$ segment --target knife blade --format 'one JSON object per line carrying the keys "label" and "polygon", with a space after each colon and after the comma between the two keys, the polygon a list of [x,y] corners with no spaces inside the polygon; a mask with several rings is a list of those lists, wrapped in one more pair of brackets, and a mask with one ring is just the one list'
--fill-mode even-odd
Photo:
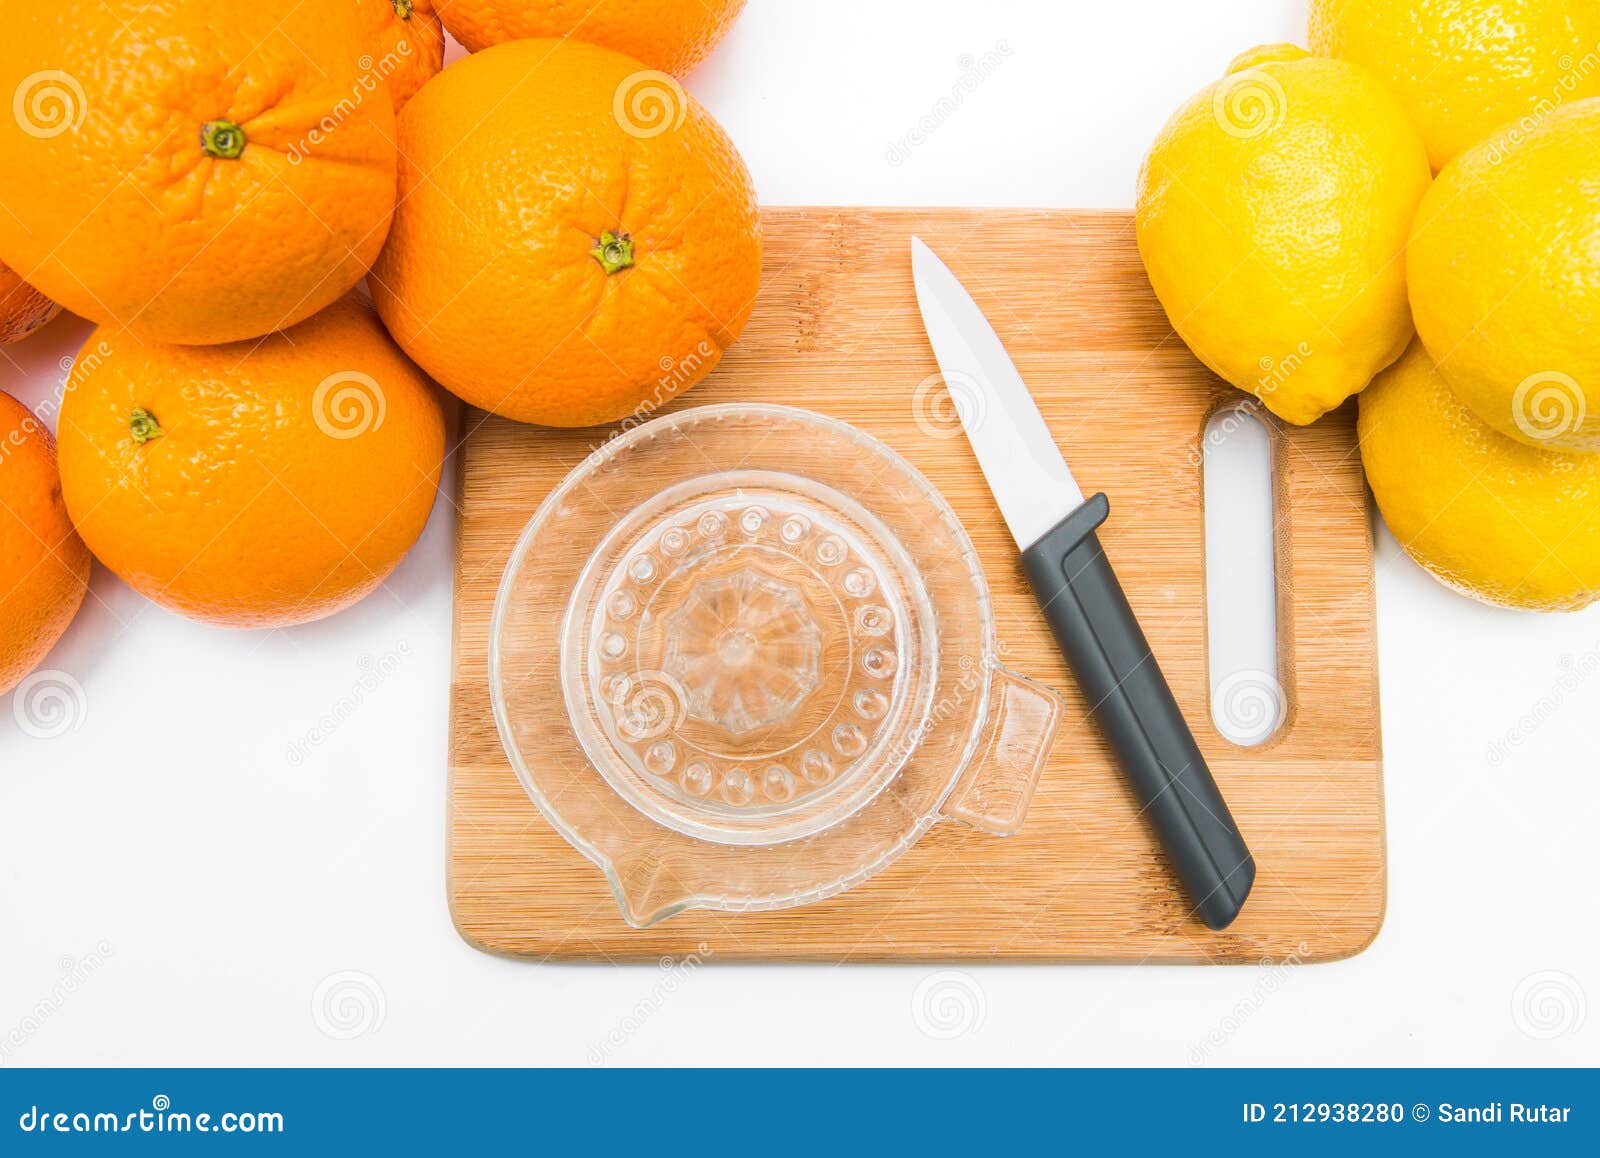
{"label": "knife blade", "polygon": [[939,258],[918,237],[912,237],[914,283],[923,320],[948,389],[967,394],[968,405],[955,407],[993,495],[1018,547],[1024,550],[1084,501],[1080,489],[1024,383],[994,331],[969,294]]}
{"label": "knife blade", "polygon": [[1031,394],[990,323],[964,286],[925,243],[912,237],[913,282],[925,328],[947,387],[971,394],[955,410],[1019,551],[1032,589],[1096,719],[1202,921],[1213,929],[1224,929],[1237,916],[1254,882],[1255,864],[1099,542],[1097,529],[1110,512],[1104,493],[1085,499]]}

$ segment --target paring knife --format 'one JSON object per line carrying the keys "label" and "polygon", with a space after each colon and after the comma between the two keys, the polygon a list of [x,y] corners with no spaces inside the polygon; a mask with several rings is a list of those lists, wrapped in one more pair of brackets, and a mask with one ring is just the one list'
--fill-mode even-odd
{"label": "paring knife", "polygon": [[1104,493],[1085,499],[1024,382],[983,313],[951,271],[919,238],[912,238],[912,265],[919,308],[934,352],[979,465],[1021,553],[1026,574],[1063,653],[1203,922],[1222,930],[1234,920],[1252,887],[1256,867],[1097,538],[1096,530],[1110,513]]}

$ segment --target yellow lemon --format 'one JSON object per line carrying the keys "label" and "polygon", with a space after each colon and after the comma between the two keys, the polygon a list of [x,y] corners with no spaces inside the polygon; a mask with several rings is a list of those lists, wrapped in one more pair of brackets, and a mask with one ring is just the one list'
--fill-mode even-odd
{"label": "yellow lemon", "polygon": [[1291,423],[1308,424],[1358,391],[1403,351],[1412,334],[1401,255],[1414,211],[1431,178],[1423,145],[1400,106],[1379,81],[1355,65],[1311,56],[1290,44],[1249,51],[1234,62],[1227,76],[1196,94],[1166,122],[1140,173],[1136,210],[1137,241],[1150,281],[1176,331],[1207,366]]}
{"label": "yellow lemon", "polygon": [[1514,119],[1543,117],[1560,104],[1600,94],[1600,5],[1591,0],[1311,0],[1308,41],[1316,53],[1350,60],[1365,66],[1389,84],[1421,132],[1436,172],[1463,150]]}
{"label": "yellow lemon", "polygon": [[1463,153],[1441,173],[1417,214],[1407,258],[1411,300],[1418,332],[1456,394],[1490,426],[1529,445],[1572,451],[1600,451],[1600,208],[1600,97],[1559,108],[1526,134],[1514,125]]}
{"label": "yellow lemon", "polygon": [[1414,559],[1448,586],[1486,602],[1534,610],[1577,610],[1600,596],[1600,456],[1535,449],[1501,435],[1481,421],[1454,395],[1419,342],[1413,344],[1399,362],[1378,376],[1361,396],[1358,427],[1363,465],[1381,513],[1397,540]]}

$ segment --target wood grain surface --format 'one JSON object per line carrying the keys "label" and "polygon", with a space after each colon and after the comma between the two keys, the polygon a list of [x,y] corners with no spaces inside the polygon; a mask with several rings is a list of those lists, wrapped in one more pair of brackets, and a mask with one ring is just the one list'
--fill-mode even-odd
{"label": "wood grain surface", "polygon": [[[1271,742],[1245,751],[1221,739],[1209,718],[1199,443],[1207,417],[1246,398],[1205,371],[1176,337],[1145,281],[1126,213],[795,208],[767,210],[764,285],[747,330],[717,371],[673,407],[729,400],[798,404],[852,423],[884,440],[923,470],[959,513],[984,561],[994,596],[1006,664],[1062,690],[1069,710],[1022,832],[1005,840],[943,823],[885,872],[836,898],[807,907],[763,914],[685,913],[642,932],[624,925],[598,869],[562,840],[525,796],[500,747],[487,690],[488,630],[496,587],[516,537],[540,500],[606,432],[541,430],[468,411],[462,452],[449,767],[449,897],[455,923],[467,941],[488,951],[544,959],[626,960],[695,953],[717,959],[905,960],[978,959],[1187,962],[1322,961],[1359,953],[1381,927],[1386,891],[1371,531],[1350,405],[1308,429],[1275,426],[1283,677],[1291,714]],[[1238,922],[1217,934],[1195,921],[1026,589],[1017,555],[964,439],[952,436],[912,291],[907,238],[921,234],[967,284],[1001,335],[1086,491],[1108,493],[1113,511],[1100,536],[1258,863],[1257,884]],[[1292,358],[1262,375],[1292,372]]]}

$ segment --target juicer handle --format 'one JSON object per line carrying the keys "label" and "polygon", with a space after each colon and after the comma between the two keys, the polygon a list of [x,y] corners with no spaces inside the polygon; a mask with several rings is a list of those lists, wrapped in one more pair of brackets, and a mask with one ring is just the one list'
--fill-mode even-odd
{"label": "juicer handle", "polygon": [[1040,774],[1050,752],[1065,706],[1056,691],[987,660],[975,673],[970,660],[962,660],[962,682],[987,675],[986,710],[977,750],[940,810],[942,815],[994,835],[1009,836],[1021,829]]}
{"label": "juicer handle", "polygon": [[1255,865],[1095,533],[1110,511],[1105,494],[1095,494],[1022,553],[1030,584],[1095,716],[1202,920],[1212,929],[1224,929],[1237,915],[1254,883]]}

